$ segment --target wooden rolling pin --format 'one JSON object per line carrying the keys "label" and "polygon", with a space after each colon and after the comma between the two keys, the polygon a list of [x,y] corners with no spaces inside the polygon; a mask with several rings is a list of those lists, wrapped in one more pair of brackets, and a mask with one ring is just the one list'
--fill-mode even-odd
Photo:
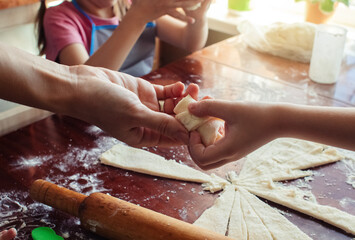
{"label": "wooden rolling pin", "polygon": [[232,239],[214,232],[153,211],[127,202],[102,193],[94,193],[88,196],[72,191],[43,180],[36,180],[32,185],[30,191],[30,195],[32,199],[43,203],[63,211],[80,218],[82,224],[85,228],[109,239],[130,240],[228,240]]}

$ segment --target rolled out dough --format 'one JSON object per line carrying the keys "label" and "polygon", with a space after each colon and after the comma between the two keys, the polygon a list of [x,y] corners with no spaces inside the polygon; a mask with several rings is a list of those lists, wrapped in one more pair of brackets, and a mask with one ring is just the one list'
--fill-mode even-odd
{"label": "rolled out dough", "polygon": [[120,168],[150,175],[186,181],[204,183],[209,182],[213,179],[209,175],[185,165],[180,164],[173,160],[167,160],[163,157],[141,149],[135,148],[121,144],[117,144],[107,151],[103,153],[100,157],[101,163],[112,166]]}
{"label": "rolled out dough", "polygon": [[238,188],[238,189],[254,210],[271,234],[274,240],[286,240],[284,239],[293,240],[311,240],[311,238],[303,232],[296,226],[293,224],[276,210],[271,207],[243,188]]}
{"label": "rolled out dough", "polygon": [[259,239],[267,240],[271,240],[273,239],[270,233],[259,217],[246,199],[241,193],[240,197],[241,201],[242,211],[247,228],[248,232],[248,240],[261,240]]}
{"label": "rolled out dough", "polygon": [[202,213],[202,215],[192,224],[214,231],[223,235],[225,235],[227,230],[230,215],[234,200],[235,192],[235,187],[232,185],[228,185],[225,189],[221,196],[217,198],[213,206]]}
{"label": "rolled out dough", "polygon": [[355,216],[347,213],[336,208],[319,204],[315,202],[311,201],[304,200],[303,198],[299,197],[297,193],[294,194],[285,187],[280,187],[270,189],[261,185],[256,186],[244,186],[248,191],[256,195],[279,204],[295,210],[318,219],[337,227],[351,234],[355,235]]}
{"label": "rolled out dough", "polygon": [[228,236],[235,239],[242,240],[248,240],[248,236],[247,229],[242,210],[240,197],[240,193],[237,189],[235,196],[233,206],[230,217],[228,229]]}

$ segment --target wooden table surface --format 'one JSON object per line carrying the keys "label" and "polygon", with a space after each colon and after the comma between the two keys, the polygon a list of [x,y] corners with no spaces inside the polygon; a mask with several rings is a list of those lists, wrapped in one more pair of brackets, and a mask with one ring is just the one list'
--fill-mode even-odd
{"label": "wooden table surface", "polygon": [[[87,195],[93,192],[102,192],[185,221],[191,223],[199,217],[203,211],[212,205],[218,194],[211,194],[202,191],[200,184],[165,179],[123,170],[101,165],[98,159],[99,155],[119,142],[96,127],[66,116],[54,115],[0,138],[0,230],[12,227],[18,228],[18,239],[29,239],[31,230],[40,226],[47,226],[52,228],[60,235],[75,239],[103,239],[79,227],[80,223],[78,219],[31,200],[28,193],[28,188],[35,179],[44,179]],[[204,49],[157,70],[144,78],[154,83],[167,84],[179,81],[186,83],[197,83],[201,89],[201,96],[206,95],[229,100],[239,100],[289,102],[301,104],[346,107],[355,106],[355,57],[348,56],[344,59],[342,71],[338,83],[333,85],[322,85],[311,82],[308,76],[308,64],[302,64],[259,53],[245,47],[237,36]],[[310,182],[299,180],[289,183],[311,189],[320,204],[333,206],[355,215],[355,190],[346,183],[346,170],[343,161],[314,169],[315,173],[314,180]],[[270,203],[277,208],[292,222],[314,239],[351,239],[351,236],[329,225],[286,208]],[[185,146],[169,148],[154,147],[145,149],[170,159],[181,161],[190,166],[198,168],[192,161]],[[243,160],[210,171],[222,176],[229,170],[239,171]]]}

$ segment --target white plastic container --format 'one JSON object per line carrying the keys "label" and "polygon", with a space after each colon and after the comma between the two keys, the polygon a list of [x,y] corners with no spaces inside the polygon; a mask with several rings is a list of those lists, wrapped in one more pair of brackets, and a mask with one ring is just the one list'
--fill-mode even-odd
{"label": "white plastic container", "polygon": [[347,30],[341,27],[330,25],[318,25],[315,36],[314,41],[311,60],[310,62],[309,75],[312,80],[318,83],[328,84],[332,84],[336,82],[340,71],[341,67],[346,39]]}

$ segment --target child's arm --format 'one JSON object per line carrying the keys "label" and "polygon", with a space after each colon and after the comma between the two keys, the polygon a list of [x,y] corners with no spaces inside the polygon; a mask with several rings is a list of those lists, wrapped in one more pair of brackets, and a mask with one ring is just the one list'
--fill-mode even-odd
{"label": "child's arm", "polygon": [[188,105],[190,112],[198,116],[203,116],[208,115],[217,117],[225,120],[225,137],[213,145],[206,147],[202,144],[198,133],[193,132],[190,138],[189,149],[192,157],[199,166],[206,169],[217,167],[227,163],[241,158],[263,145],[272,140],[279,137],[290,137],[299,138],[345,148],[355,151],[355,108],[349,108],[323,107],[297,105],[282,103],[264,103],[232,102],[217,100],[206,100],[198,103]]}
{"label": "child's arm", "polygon": [[188,23],[180,21],[169,16],[164,16],[157,20],[158,36],[161,40],[191,52],[198,50],[204,47],[207,40],[208,34],[207,11],[212,0],[204,0],[201,4],[201,6],[195,10],[191,11],[185,10],[186,15],[195,19],[194,23]]}

